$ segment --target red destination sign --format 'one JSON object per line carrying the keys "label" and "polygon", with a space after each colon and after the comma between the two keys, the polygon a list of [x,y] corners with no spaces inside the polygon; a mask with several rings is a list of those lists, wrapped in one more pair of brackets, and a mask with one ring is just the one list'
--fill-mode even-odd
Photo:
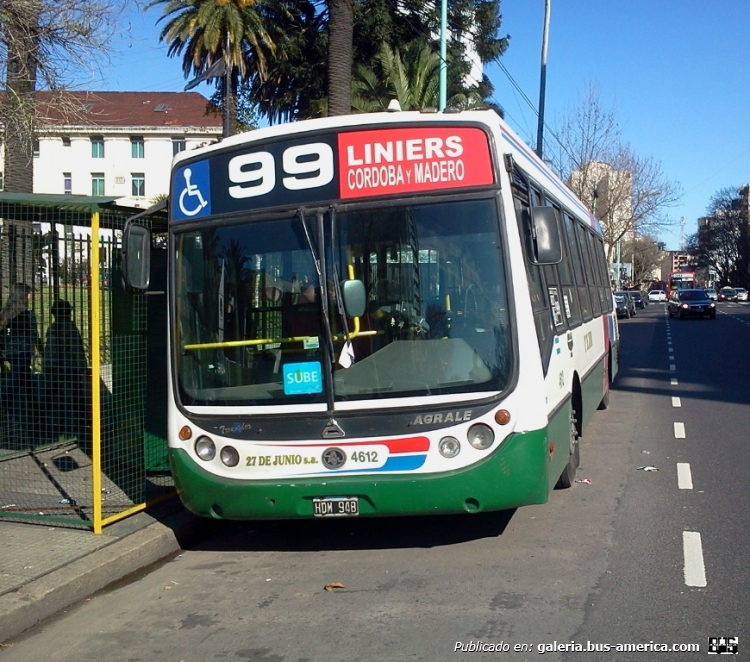
{"label": "red destination sign", "polygon": [[419,127],[363,131],[339,134],[338,141],[340,198],[346,199],[403,193],[490,185],[495,182],[487,135],[481,129],[472,127]]}

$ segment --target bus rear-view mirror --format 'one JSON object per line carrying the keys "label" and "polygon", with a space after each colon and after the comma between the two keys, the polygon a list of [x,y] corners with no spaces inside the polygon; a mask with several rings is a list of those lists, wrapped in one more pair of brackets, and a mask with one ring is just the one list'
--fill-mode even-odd
{"label": "bus rear-view mirror", "polygon": [[364,284],[361,280],[353,279],[343,281],[341,285],[343,303],[346,315],[350,318],[359,317],[364,314],[366,307],[366,292]]}
{"label": "bus rear-view mirror", "polygon": [[132,293],[140,293],[148,290],[150,279],[150,261],[151,235],[149,230],[145,226],[135,223],[128,223],[125,228],[123,234],[123,278],[126,290]]}
{"label": "bus rear-view mirror", "polygon": [[561,241],[558,218],[554,208],[546,206],[532,207],[531,212],[535,247],[535,263],[541,265],[551,265],[560,263],[562,259]]}

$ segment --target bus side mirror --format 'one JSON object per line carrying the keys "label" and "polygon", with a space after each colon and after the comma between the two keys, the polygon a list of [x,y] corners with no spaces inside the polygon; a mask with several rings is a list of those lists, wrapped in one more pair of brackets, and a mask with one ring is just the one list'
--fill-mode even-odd
{"label": "bus side mirror", "polygon": [[534,242],[534,263],[540,265],[552,265],[560,263],[562,259],[561,239],[557,214],[554,208],[546,206],[531,207],[532,230]]}
{"label": "bus side mirror", "polygon": [[341,283],[342,298],[346,315],[350,318],[360,317],[365,314],[366,304],[366,292],[364,284],[361,280],[355,279],[351,280],[346,280]]}
{"label": "bus side mirror", "polygon": [[150,265],[151,233],[145,226],[131,222],[126,224],[123,233],[122,257],[123,261],[123,278],[126,290],[132,293],[142,293],[148,289],[150,280]]}

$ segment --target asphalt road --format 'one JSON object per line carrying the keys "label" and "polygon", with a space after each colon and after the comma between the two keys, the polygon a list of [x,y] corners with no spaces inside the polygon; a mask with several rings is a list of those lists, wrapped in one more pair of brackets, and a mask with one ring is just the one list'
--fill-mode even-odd
{"label": "asphalt road", "polygon": [[[599,411],[583,439],[580,477],[591,480],[554,493],[547,505],[472,517],[225,524],[205,543],[95,596],[29,632],[0,651],[0,662],[250,661],[254,662],[452,660],[471,651],[471,659],[546,660],[690,660],[706,656],[709,637],[739,637],[740,660],[747,655],[750,521],[745,475],[748,456],[750,337],[750,304],[720,304],[717,320],[668,320],[663,305],[653,304],[621,324],[621,369],[608,411]],[[700,645],[700,652],[656,652],[657,646]],[[617,645],[644,647],[631,653],[614,650]],[[595,653],[563,650],[592,647]]]}

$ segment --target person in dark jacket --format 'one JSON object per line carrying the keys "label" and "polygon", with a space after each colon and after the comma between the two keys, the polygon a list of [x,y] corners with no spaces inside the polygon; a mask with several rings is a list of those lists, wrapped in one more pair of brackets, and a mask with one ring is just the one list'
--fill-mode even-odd
{"label": "person in dark jacket", "polygon": [[35,352],[40,350],[40,341],[35,314],[30,308],[31,287],[22,283],[16,283],[11,286],[9,297],[0,314],[0,328],[3,334],[3,352],[5,361],[10,365],[10,373],[4,380],[2,401],[4,410],[14,419],[20,419],[25,413],[27,419],[32,410],[33,394],[32,364]]}
{"label": "person in dark jacket", "polygon": [[51,312],[54,320],[50,325],[46,334],[43,364],[43,369],[48,408],[48,412],[51,417],[53,433],[69,437],[78,437],[85,409],[84,402],[88,363],[81,335],[72,318],[72,307],[69,302],[61,299],[52,303]]}

